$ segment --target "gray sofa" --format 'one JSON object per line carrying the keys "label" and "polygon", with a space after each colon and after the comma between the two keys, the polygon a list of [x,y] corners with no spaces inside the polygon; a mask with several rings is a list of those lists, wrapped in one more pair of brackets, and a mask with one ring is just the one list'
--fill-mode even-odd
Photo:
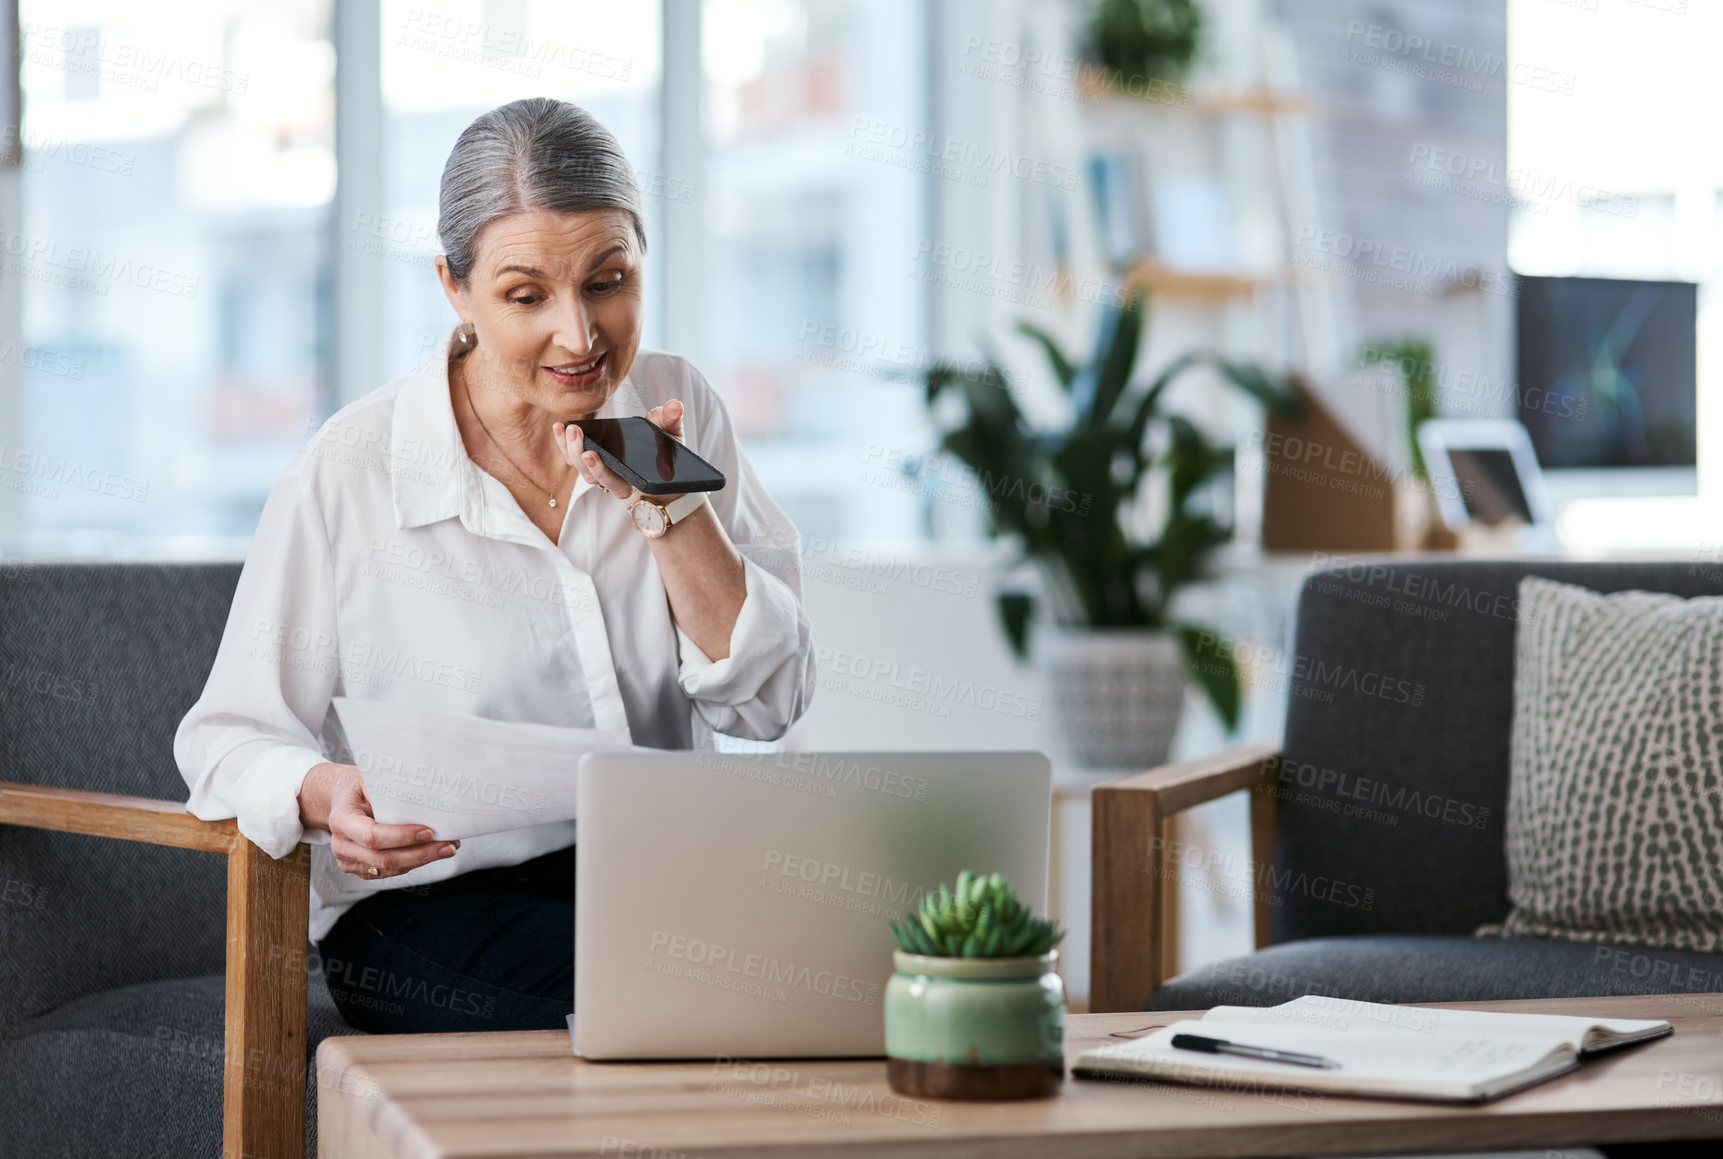
{"label": "gray sofa", "polygon": [[1315,573],[1305,581],[1298,604],[1288,715],[1281,753],[1264,761],[1254,792],[1261,827],[1272,830],[1274,872],[1255,881],[1266,904],[1268,946],[1251,955],[1191,970],[1146,993],[1148,1009],[1195,1009],[1217,1004],[1272,1005],[1309,992],[1385,1003],[1723,991],[1723,955],[1538,940],[1479,939],[1475,928],[1502,920],[1509,909],[1504,845],[1518,581],[1530,573],[1607,592],[1638,588],[1686,597],[1723,594],[1723,571],[1691,562],[1478,561],[1404,557],[1360,562]]}
{"label": "gray sofa", "polygon": [[[172,1159],[222,1153],[226,867],[223,856],[109,838],[0,824],[0,1092],[0,1156],[39,1159],[107,1155]],[[8,564],[0,572],[0,780],[183,802],[188,792],[172,757],[172,740],[179,721],[200,693],[214,657],[239,574],[238,564]],[[325,1036],[355,1033],[337,1015],[313,958],[307,993],[305,1155],[316,1155],[314,1051]]]}

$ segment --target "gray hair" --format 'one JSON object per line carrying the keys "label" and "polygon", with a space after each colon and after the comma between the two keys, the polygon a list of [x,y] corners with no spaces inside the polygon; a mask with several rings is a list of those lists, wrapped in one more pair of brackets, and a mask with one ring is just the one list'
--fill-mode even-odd
{"label": "gray hair", "polygon": [[482,114],[461,133],[445,164],[440,184],[438,232],[453,280],[463,285],[470,276],[478,235],[491,221],[535,208],[567,213],[598,209],[618,209],[629,213],[643,252],[646,245],[639,191],[631,166],[613,135],[584,109],[564,101],[540,97],[515,101]]}

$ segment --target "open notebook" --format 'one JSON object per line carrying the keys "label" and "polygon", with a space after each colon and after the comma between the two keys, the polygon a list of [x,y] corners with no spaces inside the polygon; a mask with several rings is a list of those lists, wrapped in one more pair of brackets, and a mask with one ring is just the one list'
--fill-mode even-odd
{"label": "open notebook", "polygon": [[[1199,1021],[1179,1021],[1138,1039],[1083,1052],[1073,1070],[1080,1077],[1135,1077],[1221,1086],[1271,1087],[1340,1094],[1447,1101],[1477,1102],[1497,1098],[1573,1070],[1581,1057],[1672,1033],[1666,1021],[1596,1019],[1555,1015],[1496,1013],[1385,1005],[1311,996],[1270,1008],[1216,1006]],[[1195,1034],[1247,1045],[1317,1055],[1340,1064],[1336,1069],[1320,1069],[1226,1054],[1210,1054],[1174,1048],[1170,1042],[1176,1034]]]}

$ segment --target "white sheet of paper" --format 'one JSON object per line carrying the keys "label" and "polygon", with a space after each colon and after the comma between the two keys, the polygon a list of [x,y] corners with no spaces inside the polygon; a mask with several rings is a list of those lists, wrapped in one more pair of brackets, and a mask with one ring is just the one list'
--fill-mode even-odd
{"label": "white sheet of paper", "polygon": [[580,729],[433,712],[347,697],[334,697],[333,704],[361,773],[376,820],[386,824],[420,824],[430,827],[438,840],[455,840],[576,817],[576,770],[581,757],[590,752],[635,750],[626,730]]}

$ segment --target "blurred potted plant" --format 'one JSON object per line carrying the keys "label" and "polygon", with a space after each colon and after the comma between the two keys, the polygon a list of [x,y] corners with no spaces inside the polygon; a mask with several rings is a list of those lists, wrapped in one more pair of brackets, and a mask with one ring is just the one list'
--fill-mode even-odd
{"label": "blurred potted plant", "polygon": [[1360,353],[1360,362],[1365,365],[1386,365],[1399,374],[1405,395],[1408,445],[1413,476],[1419,481],[1427,484],[1428,476],[1417,438],[1417,432],[1422,423],[1436,416],[1435,393],[1435,365],[1433,348],[1425,338],[1408,337],[1390,342],[1378,342],[1364,346]]}
{"label": "blurred potted plant", "polygon": [[1181,82],[1197,55],[1202,29],[1202,13],[1195,0],[1098,0],[1090,9],[1083,37],[1084,57],[1104,67],[1113,78]]}
{"label": "blurred potted plant", "polygon": [[1422,424],[1436,416],[1436,363],[1432,344],[1425,338],[1410,336],[1391,341],[1379,341],[1365,345],[1360,352],[1360,364],[1384,366],[1397,373],[1404,393],[1407,442],[1411,472],[1408,484],[1397,489],[1396,508],[1397,538],[1403,546],[1426,550],[1452,550],[1458,541],[1443,523],[1417,433]]}
{"label": "blurred potted plant", "polygon": [[899,946],[885,996],[885,1033],[889,1083],[895,1091],[908,1096],[965,1099],[1010,1099],[1056,1094],[1064,1077],[1063,1033],[1065,997],[1062,980],[1055,970],[1058,943],[1064,935],[1051,920],[1036,917],[998,873],[985,877],[964,869],[953,886],[925,895],[919,911],[890,926]]}
{"label": "blurred potted plant", "polygon": [[[1210,484],[1231,465],[1231,449],[1216,446],[1188,419],[1163,409],[1164,394],[1175,379],[1195,365],[1209,364],[1233,385],[1278,413],[1295,413],[1295,395],[1259,368],[1206,352],[1186,353],[1145,384],[1133,386],[1132,376],[1145,315],[1141,294],[1103,310],[1098,348],[1088,363],[1077,365],[1047,333],[1025,323],[1018,328],[1041,346],[1071,406],[1070,421],[1058,430],[1034,430],[1020,411],[1005,374],[991,358],[980,371],[937,362],[925,375],[926,400],[937,424],[943,397],[955,397],[958,420],[940,433],[941,448],[970,468],[989,496],[989,532],[1015,541],[1022,561],[1036,564],[1053,626],[1037,636],[1036,648],[1064,735],[1079,763],[1092,768],[1144,768],[1163,763],[1181,710],[1189,671],[1209,697],[1230,732],[1238,724],[1239,678],[1231,653],[1200,627],[1171,619],[1170,605],[1177,591],[1202,576],[1212,550],[1231,539],[1232,527],[1213,508]],[[1003,627],[1018,658],[1028,657],[1033,594],[1007,590],[998,597]]]}

